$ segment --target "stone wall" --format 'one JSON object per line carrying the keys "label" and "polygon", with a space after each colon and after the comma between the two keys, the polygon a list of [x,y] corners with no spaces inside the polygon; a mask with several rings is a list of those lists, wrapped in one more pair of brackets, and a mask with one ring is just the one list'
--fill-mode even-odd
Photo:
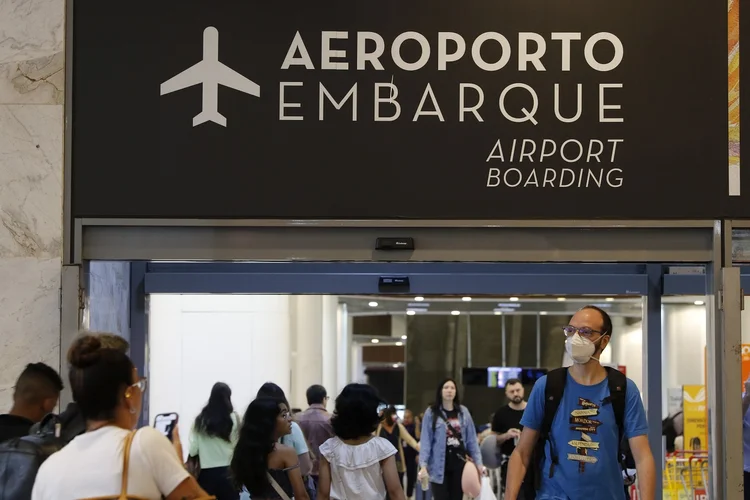
{"label": "stone wall", "polygon": [[59,303],[62,239],[64,49],[64,0],[5,0],[0,2],[0,412],[8,411],[15,379],[26,363],[41,361],[59,368],[60,311]]}

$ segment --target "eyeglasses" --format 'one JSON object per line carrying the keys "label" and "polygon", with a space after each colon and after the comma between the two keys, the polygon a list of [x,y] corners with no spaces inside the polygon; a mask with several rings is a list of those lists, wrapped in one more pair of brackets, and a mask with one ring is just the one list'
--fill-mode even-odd
{"label": "eyeglasses", "polygon": [[596,334],[604,335],[604,332],[592,329],[588,327],[577,327],[569,325],[562,328],[565,337],[570,337],[577,333],[582,337],[589,338]]}
{"label": "eyeglasses", "polygon": [[281,416],[282,419],[287,420],[292,420],[292,414],[288,411],[283,411],[280,416]]}
{"label": "eyeglasses", "polygon": [[147,378],[143,377],[145,378],[142,378],[137,382],[131,385],[131,387],[135,387],[139,389],[141,393],[145,393],[147,386]]}

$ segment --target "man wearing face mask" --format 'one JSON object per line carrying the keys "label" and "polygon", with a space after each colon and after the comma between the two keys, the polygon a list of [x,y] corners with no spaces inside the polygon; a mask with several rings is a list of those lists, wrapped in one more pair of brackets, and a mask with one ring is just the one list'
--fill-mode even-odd
{"label": "man wearing face mask", "polygon": [[[639,391],[634,382],[620,374],[616,377],[608,372],[599,362],[600,355],[609,343],[613,333],[611,319],[605,311],[595,306],[585,306],[574,315],[563,331],[566,349],[574,364],[565,371],[554,370],[538,380],[532,391],[521,422],[523,429],[518,443],[510,459],[505,500],[517,500],[525,474],[531,468],[540,467],[540,484],[537,495],[538,499],[571,500],[588,498],[600,500],[624,500],[625,494],[621,464],[620,435],[627,442],[635,462],[641,500],[653,500],[655,491],[655,467],[647,436],[647,422]],[[554,386],[560,376],[562,396],[551,397],[547,385]],[[557,405],[553,415],[549,409],[546,405]],[[623,382],[622,386],[610,383],[621,378]],[[623,410],[620,416],[616,416],[616,409]],[[537,466],[534,455],[540,459]],[[621,417],[622,425],[617,424]]]}

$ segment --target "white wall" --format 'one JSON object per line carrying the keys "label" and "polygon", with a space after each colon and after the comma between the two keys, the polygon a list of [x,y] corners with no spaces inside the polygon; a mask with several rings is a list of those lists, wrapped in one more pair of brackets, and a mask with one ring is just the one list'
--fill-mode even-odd
{"label": "white wall", "polygon": [[337,351],[336,345],[338,325],[338,301],[336,296],[304,295],[290,296],[290,316],[292,320],[291,338],[292,342],[291,362],[292,368],[291,390],[288,395],[291,406],[303,409],[307,407],[306,392],[309,385],[322,384],[333,397],[336,393]]}
{"label": "white wall", "polygon": [[662,372],[663,394],[663,413],[666,418],[668,401],[667,388],[678,388],[684,385],[699,385],[705,383],[704,372],[706,337],[706,306],[667,304],[662,306],[663,324],[663,367]]}
{"label": "white wall", "polygon": [[305,392],[309,385],[323,383],[333,397],[338,389],[337,367],[342,364],[337,358],[338,302],[337,297],[273,295],[151,295],[149,307],[150,418],[160,413],[176,411],[180,414],[180,429],[186,439],[193,421],[206,402],[214,382],[226,382],[232,389],[235,408],[242,414],[263,383],[270,381],[282,386],[293,407],[306,408]]}
{"label": "white wall", "polygon": [[290,340],[289,295],[151,295],[150,300],[149,323],[150,351],[150,410],[151,418],[160,413],[176,411],[180,414],[182,436],[186,437],[195,418],[207,400],[213,384],[220,381],[229,384],[233,392],[232,400],[237,410],[243,413],[261,385],[271,380],[288,392],[290,387]]}
{"label": "white wall", "polygon": [[336,319],[337,325],[336,347],[337,357],[336,384],[336,390],[332,392],[331,396],[338,395],[349,381],[354,379],[351,376],[353,360],[352,351],[352,331],[353,319],[348,313],[348,309],[346,304],[339,304],[337,310],[337,315]]}
{"label": "white wall", "polygon": [[[621,365],[626,367],[628,378],[632,379],[643,393],[643,362],[642,345],[643,335],[641,322],[631,325],[625,325],[624,321],[619,325],[613,327],[613,334],[611,342],[611,363],[615,365]],[[613,318],[613,325],[616,319],[622,318]]]}

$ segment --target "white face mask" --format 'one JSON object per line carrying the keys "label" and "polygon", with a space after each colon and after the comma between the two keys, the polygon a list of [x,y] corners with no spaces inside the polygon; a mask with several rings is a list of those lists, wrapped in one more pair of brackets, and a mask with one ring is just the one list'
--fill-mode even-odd
{"label": "white face mask", "polygon": [[596,350],[595,343],[581,336],[577,332],[572,336],[567,338],[565,342],[567,353],[576,364],[585,364],[591,359]]}

